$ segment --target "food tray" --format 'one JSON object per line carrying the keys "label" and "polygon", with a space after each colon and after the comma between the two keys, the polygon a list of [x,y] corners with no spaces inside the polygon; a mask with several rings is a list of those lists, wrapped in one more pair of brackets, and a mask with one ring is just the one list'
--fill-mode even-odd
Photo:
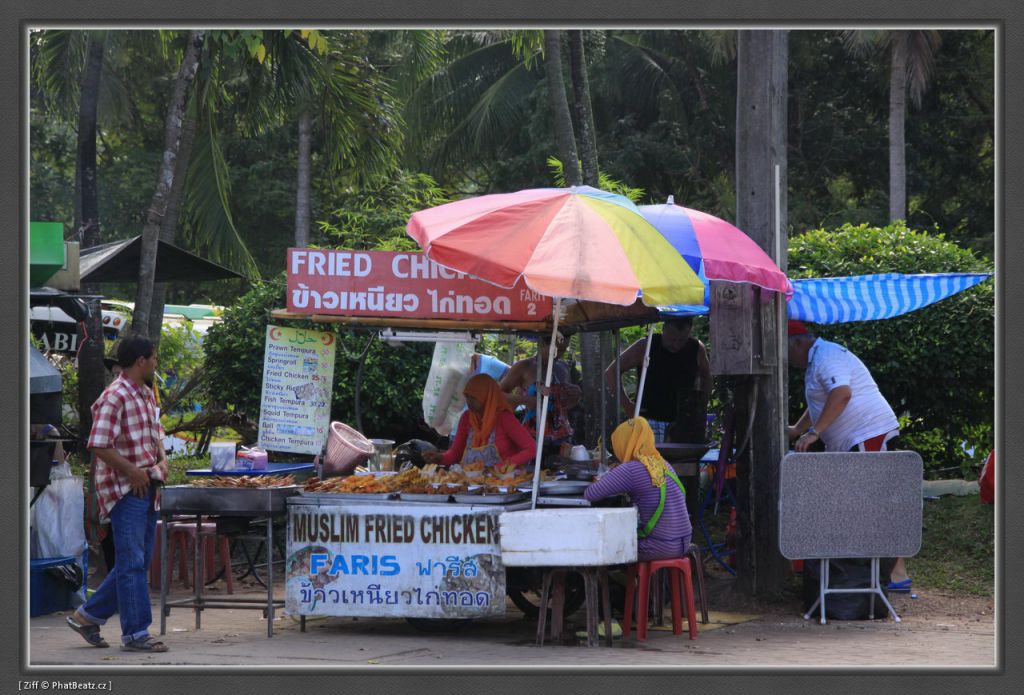
{"label": "food tray", "polygon": [[386,500],[398,497],[398,493],[394,492],[370,493],[342,493],[321,491],[309,492],[303,491],[303,494],[318,497],[325,497],[331,499],[373,500]]}
{"label": "food tray", "polygon": [[398,493],[402,501],[424,502],[435,503],[447,503],[451,501],[452,495],[449,493],[429,494],[425,493],[404,493]]}
{"label": "food tray", "polygon": [[472,494],[462,493],[454,495],[454,502],[464,504],[507,504],[521,501],[527,498],[526,494],[522,492],[515,492],[504,494]]}
{"label": "food tray", "polygon": [[[585,481],[561,480],[557,481],[540,483],[539,492],[542,496],[574,495],[582,495],[584,490],[592,484]],[[524,491],[532,491],[532,486],[526,486],[525,490],[521,486],[519,489]]]}

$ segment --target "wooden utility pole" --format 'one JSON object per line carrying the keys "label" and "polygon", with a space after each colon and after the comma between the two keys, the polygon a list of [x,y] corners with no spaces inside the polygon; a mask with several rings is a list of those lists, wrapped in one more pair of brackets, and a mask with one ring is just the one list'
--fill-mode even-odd
{"label": "wooden utility pole", "polygon": [[[786,183],[788,36],[784,30],[746,30],[738,32],[737,49],[736,186],[737,224],[785,270],[787,252]],[[764,339],[778,341],[779,364],[767,374],[745,377],[747,388],[737,390],[738,396],[747,395],[746,403],[738,403],[735,443],[744,441],[753,406],[755,411],[749,443],[737,460],[737,484],[739,533],[738,570],[741,588],[753,594],[775,594],[781,590],[788,570],[778,548],[778,497],[779,465],[787,447],[785,435],[787,408],[785,389],[786,353],[782,329],[783,321],[771,321],[772,333]],[[776,310],[776,319],[784,316]]]}

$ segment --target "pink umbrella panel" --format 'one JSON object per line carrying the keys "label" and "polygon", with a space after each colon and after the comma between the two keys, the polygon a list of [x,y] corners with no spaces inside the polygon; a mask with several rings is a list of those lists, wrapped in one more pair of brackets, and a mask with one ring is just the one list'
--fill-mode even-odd
{"label": "pink umbrella panel", "polygon": [[724,220],[706,213],[674,204],[671,197],[667,204],[639,206],[640,212],[664,237],[703,281],[714,280],[751,283],[772,291],[781,292],[788,296],[793,294],[792,285],[778,265],[744,232]]}

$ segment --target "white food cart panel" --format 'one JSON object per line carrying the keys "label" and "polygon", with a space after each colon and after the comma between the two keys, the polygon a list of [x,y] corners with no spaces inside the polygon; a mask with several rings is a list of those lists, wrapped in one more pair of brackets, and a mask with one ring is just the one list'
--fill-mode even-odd
{"label": "white food cart panel", "polygon": [[504,513],[500,518],[500,532],[502,561],[505,566],[594,566],[635,562],[637,557],[637,515],[635,507],[623,508],[585,508],[530,510]]}
{"label": "white food cart panel", "polygon": [[382,617],[464,618],[504,615],[505,605],[505,574],[498,543],[498,519],[501,509],[471,507],[466,505],[387,502],[369,503],[338,501],[303,500],[301,504],[289,505],[286,580],[286,608],[291,614]]}

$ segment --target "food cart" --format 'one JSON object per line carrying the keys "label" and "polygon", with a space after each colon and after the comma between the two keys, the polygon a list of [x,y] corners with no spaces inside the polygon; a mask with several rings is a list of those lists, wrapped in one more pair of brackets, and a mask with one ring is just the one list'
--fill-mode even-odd
{"label": "food cart", "polygon": [[[288,612],[302,617],[314,615],[402,617],[412,619],[461,619],[491,616],[504,613],[506,592],[525,610],[535,607],[522,594],[539,589],[540,575],[521,568],[506,573],[496,532],[501,515],[533,507],[531,481],[520,479],[519,484],[428,493],[403,490],[369,493],[305,490],[287,500],[288,529],[285,604]],[[522,288],[507,290],[448,271],[415,254],[388,252],[333,252],[347,256],[331,261],[329,251],[289,250],[289,307],[272,313],[274,319],[344,324],[355,329],[485,332],[537,336],[550,334],[555,320],[552,300]],[[558,322],[566,332],[604,330],[659,321],[658,311],[638,303],[625,307],[596,302],[564,301]],[[536,507],[590,507],[582,495],[586,480],[538,481]],[[344,262],[364,274],[324,279],[309,268],[339,266]],[[439,319],[432,299],[452,296],[465,311],[448,311]],[[352,300],[368,296],[371,289],[383,295],[380,311]],[[418,307],[412,311],[387,311],[388,296],[402,296],[402,307]],[[580,605],[581,595],[568,597],[567,605]],[[468,537],[460,532],[463,527],[475,530]],[[433,529],[446,529],[449,535],[438,535]],[[481,529],[493,529],[494,535],[480,534]]]}

